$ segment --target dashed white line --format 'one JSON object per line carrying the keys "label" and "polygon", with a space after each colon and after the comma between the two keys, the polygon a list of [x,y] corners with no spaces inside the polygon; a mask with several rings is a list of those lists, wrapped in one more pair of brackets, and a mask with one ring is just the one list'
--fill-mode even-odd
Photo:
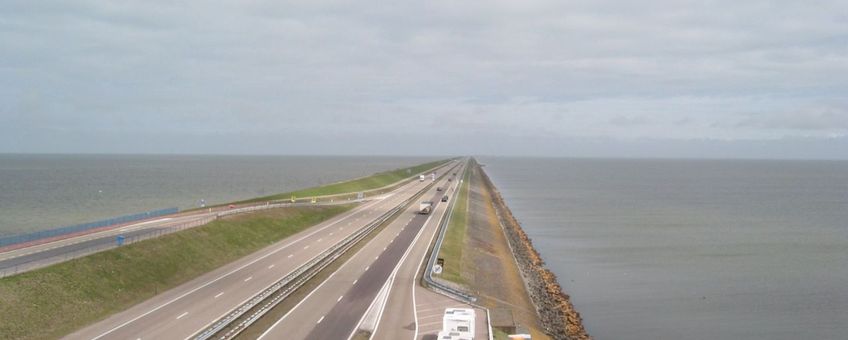
{"label": "dashed white line", "polygon": [[352,284],[356,284],[358,281],[358,279],[355,279]]}
{"label": "dashed white line", "polygon": [[316,241],[319,242],[320,242],[324,239],[322,238],[320,238]]}
{"label": "dashed white line", "polygon": [[338,302],[343,298],[343,295],[341,296],[337,299],[337,303]]}
{"label": "dashed white line", "polygon": [[317,322],[316,324],[320,324],[323,320],[325,316],[322,316]]}
{"label": "dashed white line", "polygon": [[293,254],[291,254],[286,257],[288,258],[292,258],[293,256]]}
{"label": "dashed white line", "polygon": [[328,234],[330,235],[328,236],[331,236],[335,233],[332,232]]}
{"label": "dashed white line", "polygon": [[365,269],[366,272],[370,267],[371,266],[367,266]]}
{"label": "dashed white line", "polygon": [[246,282],[252,279],[252,276],[251,276],[247,278],[243,281]]}
{"label": "dashed white line", "polygon": [[275,267],[275,264],[272,264],[268,266],[268,269],[271,269]]}
{"label": "dashed white line", "polygon": [[216,298],[217,298],[223,295],[225,293],[221,292],[219,293],[218,294],[213,297]]}
{"label": "dashed white line", "polygon": [[182,318],[188,314],[188,312],[185,312],[180,315],[175,318],[178,319],[178,320]]}
{"label": "dashed white line", "polygon": [[303,248],[304,250],[309,248],[311,246],[307,245]]}

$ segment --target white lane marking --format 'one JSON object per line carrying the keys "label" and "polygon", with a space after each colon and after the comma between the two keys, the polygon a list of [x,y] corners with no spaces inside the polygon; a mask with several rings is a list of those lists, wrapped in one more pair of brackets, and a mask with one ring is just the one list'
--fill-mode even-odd
{"label": "white lane marking", "polygon": [[185,312],[175,318],[177,319],[178,320],[187,315],[188,313],[189,312]]}
{"label": "white lane marking", "polygon": [[311,246],[307,245],[304,247],[303,248],[304,250],[309,248]]}
{"label": "white lane marking", "polygon": [[331,236],[335,233],[332,232],[328,234],[330,235],[328,236]]}
{"label": "white lane marking", "polygon": [[322,238],[320,238],[316,241],[319,242],[320,242],[324,239]]}
{"label": "white lane marking", "polygon": [[275,267],[275,264],[272,264],[268,266],[268,269],[271,269]]}
{"label": "white lane marking", "polygon": [[251,276],[247,278],[243,281],[246,282],[252,279],[252,276]]}
{"label": "white lane marking", "polygon": [[[281,323],[298,308],[302,305],[307,302],[310,297],[321,289],[329,280],[324,280],[305,297],[289,311],[275,322],[258,337],[259,340],[261,340],[265,338],[274,331],[277,326]],[[348,258],[337,271],[345,267],[352,262],[353,258]],[[352,283],[354,284],[359,281],[357,279]],[[190,337],[185,340],[191,339]],[[225,314],[220,317],[222,317],[227,314]],[[336,273],[334,271],[333,275]],[[392,195],[388,195],[388,197]]]}
{"label": "white lane marking", "polygon": [[149,224],[166,221],[172,220],[174,218],[161,218],[163,219],[158,219],[153,221],[149,221],[131,225],[119,229],[119,231],[125,231],[134,227]]}
{"label": "white lane marking", "polygon": [[225,292],[222,292],[218,293],[218,294],[213,297],[216,298],[217,298],[223,295],[224,293]]}
{"label": "white lane marking", "polygon": [[355,279],[352,284],[353,285],[355,285],[358,281],[358,279]]}
{"label": "white lane marking", "polygon": [[293,256],[293,254],[291,254],[286,257],[288,258],[292,258]]}
{"label": "white lane marking", "polygon": [[375,256],[375,260],[377,260],[379,258],[379,254],[378,256]]}
{"label": "white lane marking", "polygon": [[337,299],[337,303],[338,302],[343,298],[343,295],[341,296]]}
{"label": "white lane marking", "polygon": [[316,324],[320,324],[323,320],[325,316],[322,316],[317,322]]}
{"label": "white lane marking", "polygon": [[367,266],[365,269],[366,272],[370,267],[371,266]]}
{"label": "white lane marking", "polygon": [[384,247],[383,251],[385,251],[387,248],[388,247]]}
{"label": "white lane marking", "polygon": [[[417,308],[417,304],[415,296],[415,292],[418,275],[418,273],[413,277],[417,279],[412,280],[412,290],[413,312],[414,317],[415,321],[414,334],[414,339],[418,339],[419,329],[418,315]],[[426,227],[432,217],[432,214],[425,221],[418,233],[415,240],[413,240],[413,244],[417,241],[418,237],[422,234]],[[420,260],[417,268],[421,268],[423,264],[426,257],[426,252]],[[430,240],[427,245],[425,249],[430,249],[431,246],[435,237],[430,237]],[[381,318],[382,314],[378,318],[377,327],[376,325],[375,329],[372,334],[376,333]],[[444,210],[439,218],[439,221],[446,216],[447,210]],[[401,263],[405,261],[406,260],[402,260]]]}
{"label": "white lane marking", "polygon": [[[216,282],[243,269],[276,253],[307,238],[349,218],[351,216],[346,216],[330,223],[324,227],[316,230],[276,249],[245,264],[200,286],[186,292],[181,295],[123,323],[99,335],[91,340],[97,340],[113,332],[118,329],[123,327],[163,308],[168,305]],[[362,209],[376,205],[377,201],[373,203],[362,207]],[[209,327],[206,324],[203,328]]]}

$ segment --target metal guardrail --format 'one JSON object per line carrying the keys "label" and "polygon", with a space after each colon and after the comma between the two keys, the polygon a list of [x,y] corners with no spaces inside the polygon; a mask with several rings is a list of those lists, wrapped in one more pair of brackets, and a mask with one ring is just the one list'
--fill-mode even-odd
{"label": "metal guardrail", "polygon": [[472,303],[476,302],[477,298],[472,295],[444,284],[432,278],[432,270],[441,247],[456,203],[456,198],[461,190],[458,184],[458,188],[454,193],[454,197],[449,204],[448,212],[440,222],[439,229],[439,234],[435,243],[426,267],[423,279],[431,289],[436,290],[460,300]]}
{"label": "metal guardrail", "polygon": [[84,231],[96,228],[104,227],[131,222],[177,213],[180,210],[177,208],[163,209],[128,215],[92,222],[63,227],[17,235],[7,236],[0,238],[0,247],[29,242],[47,238],[65,235]]}
{"label": "metal guardrail", "polygon": [[[194,337],[195,340],[207,340],[231,326],[234,327],[217,339],[231,339],[235,337],[260,318],[293,292],[317,274],[336,259],[341,256],[383,223],[391,218],[432,187],[434,182],[430,183],[394,208],[385,213],[361,229],[320,254],[313,257],[310,261],[296,269],[258,294]],[[253,309],[250,315],[234,326],[231,325]]]}
{"label": "metal guardrail", "polygon": [[[210,216],[205,218],[167,227],[157,227],[149,229],[147,232],[126,237],[121,245],[117,243],[115,237],[120,236],[124,236],[124,234],[117,234],[104,237],[103,243],[93,245],[89,247],[75,250],[54,256],[23,262],[10,267],[0,268],[0,278],[11,276],[66,261],[86,256],[127,245],[154,238],[206,224],[215,220],[217,216]],[[90,240],[84,240],[79,242],[85,242]]]}
{"label": "metal guardrail", "polygon": [[[122,245],[126,245],[140,241],[157,237],[190,228],[206,224],[219,218],[231,215],[254,212],[269,209],[287,207],[340,205],[361,202],[369,199],[363,197],[357,199],[321,201],[312,202],[308,199],[295,202],[285,201],[272,201],[220,211],[209,217],[201,220],[189,222],[176,226],[151,229],[151,232],[126,238]],[[118,247],[115,242],[93,245],[84,249],[80,249],[47,258],[29,261],[4,268],[0,268],[0,278],[13,275],[65,261],[89,255]],[[144,219],[162,216],[179,212],[178,207],[153,211],[74,226],[61,228],[55,230],[93,225],[100,226],[110,226],[110,224],[100,225],[110,221],[127,221],[118,223],[133,222],[131,218],[140,216]],[[373,192],[404,184],[416,177],[412,176],[405,180],[366,192]],[[91,229],[82,228],[80,230],[34,238],[33,240],[62,235]],[[343,194],[323,196],[324,198],[333,197],[347,197],[356,193],[345,193]],[[0,236],[0,240],[17,238],[27,235]],[[447,166],[447,163],[433,169],[439,169]],[[43,231],[30,234],[42,234],[49,231]],[[122,233],[105,237],[122,236]]]}
{"label": "metal guardrail", "polygon": [[435,243],[429,259],[428,264],[422,279],[426,282],[429,288],[448,296],[452,297],[458,300],[467,302],[471,305],[484,309],[486,314],[488,329],[488,339],[493,340],[493,333],[490,316],[490,310],[483,306],[476,304],[477,298],[472,295],[441,283],[433,279],[432,275],[432,271],[443,241],[449,222],[451,218],[456,201],[456,197],[461,190],[455,190],[454,197],[449,205],[447,214],[443,216],[439,226],[439,235]]}

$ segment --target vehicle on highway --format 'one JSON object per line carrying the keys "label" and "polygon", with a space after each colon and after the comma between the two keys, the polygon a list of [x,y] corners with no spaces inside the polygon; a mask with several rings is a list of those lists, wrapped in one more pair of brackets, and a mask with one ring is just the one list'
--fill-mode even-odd
{"label": "vehicle on highway", "polygon": [[443,328],[441,332],[439,332],[438,339],[473,339],[475,335],[475,324],[476,314],[473,309],[467,308],[446,308],[443,317]]}
{"label": "vehicle on highway", "polygon": [[420,203],[418,213],[420,214],[424,214],[424,215],[428,214],[432,211],[433,203],[432,201],[424,201]]}
{"label": "vehicle on highway", "polygon": [[437,187],[437,191],[443,191],[443,188],[441,187]]}
{"label": "vehicle on highway", "polygon": [[443,202],[447,202],[448,200],[448,195],[444,195],[441,200]]}

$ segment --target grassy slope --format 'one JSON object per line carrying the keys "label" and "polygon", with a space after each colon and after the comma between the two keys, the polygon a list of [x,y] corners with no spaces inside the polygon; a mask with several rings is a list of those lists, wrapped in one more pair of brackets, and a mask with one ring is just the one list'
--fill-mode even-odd
{"label": "grassy slope", "polygon": [[462,284],[466,283],[461,274],[461,265],[463,248],[465,247],[465,237],[467,226],[467,214],[468,190],[471,166],[469,166],[463,174],[463,182],[460,187],[460,191],[456,199],[451,217],[439,255],[440,257],[445,259],[445,265],[443,269],[442,278]]}
{"label": "grassy slope", "polygon": [[262,201],[290,199],[293,196],[298,198],[303,197],[319,196],[364,191],[380,188],[397,182],[436,167],[447,162],[447,160],[441,160],[411,167],[378,173],[374,175],[353,180],[335,183],[320,187],[310,188],[288,193],[279,194],[257,198],[239,202],[237,203],[245,203]]}
{"label": "grassy slope", "polygon": [[43,339],[56,338],[152,297],[157,294],[260,249],[277,241],[347,210],[353,206],[334,206],[328,207],[284,208],[215,221],[207,225],[122,247],[15,276],[0,279],[0,339]]}

